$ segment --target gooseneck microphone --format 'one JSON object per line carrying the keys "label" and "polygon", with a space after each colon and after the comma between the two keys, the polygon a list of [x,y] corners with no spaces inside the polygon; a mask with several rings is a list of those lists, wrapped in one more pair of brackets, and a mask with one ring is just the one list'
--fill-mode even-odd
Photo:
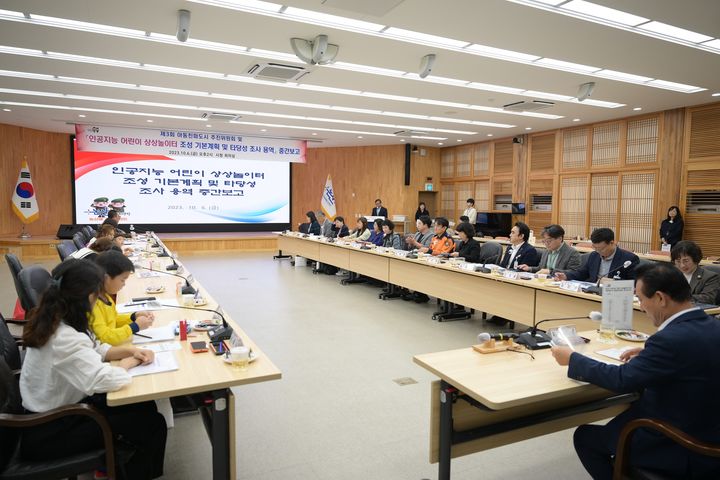
{"label": "gooseneck microphone", "polygon": [[173,276],[183,279],[185,282],[185,286],[182,287],[181,294],[190,294],[194,295],[196,292],[195,288],[193,288],[187,278],[181,275],[160,270],[155,270],[150,268],[135,264],[135,269],[141,269],[166,275]]}
{"label": "gooseneck microphone", "polygon": [[545,349],[551,347],[551,338],[543,330],[539,330],[538,327],[541,323],[553,321],[578,320],[589,318],[592,320],[598,321],[602,319],[602,314],[594,311],[586,316],[565,317],[561,317],[544,319],[536,323],[530,330],[519,335],[516,343],[524,345],[531,350]]}
{"label": "gooseneck microphone", "polygon": [[490,340],[505,340],[518,338],[518,334],[513,332],[505,333],[491,333],[483,332],[477,335],[478,342],[483,343]]}
{"label": "gooseneck microphone", "polygon": [[163,304],[158,301],[158,304],[163,307],[193,310],[197,310],[215,313],[220,317],[223,325],[207,331],[208,336],[211,342],[216,342],[224,340],[229,340],[232,335],[233,331],[232,327],[230,327],[222,313],[218,310],[178,305]]}
{"label": "gooseneck microphone", "polygon": [[535,323],[530,332],[534,335],[538,332],[538,325],[545,322],[554,321],[577,320],[590,319],[596,321],[602,320],[602,313],[595,311],[591,311],[588,315],[584,316],[566,317],[552,318],[544,319],[540,321]]}

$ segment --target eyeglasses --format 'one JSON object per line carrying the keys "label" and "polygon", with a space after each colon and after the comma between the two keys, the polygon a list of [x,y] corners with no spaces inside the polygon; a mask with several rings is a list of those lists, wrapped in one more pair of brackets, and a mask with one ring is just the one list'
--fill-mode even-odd
{"label": "eyeglasses", "polygon": [[693,259],[690,257],[682,257],[674,260],[675,265],[689,265],[694,263]]}

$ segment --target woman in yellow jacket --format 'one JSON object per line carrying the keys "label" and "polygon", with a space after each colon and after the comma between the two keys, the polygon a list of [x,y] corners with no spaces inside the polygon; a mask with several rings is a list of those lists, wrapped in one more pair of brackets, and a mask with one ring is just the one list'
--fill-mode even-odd
{"label": "woman in yellow jacket", "polygon": [[112,296],[116,295],[124,286],[127,279],[134,270],[132,262],[119,251],[110,250],[97,256],[96,263],[105,271],[103,286],[90,316],[90,327],[100,342],[112,345],[119,345],[131,338],[133,334],[152,325],[155,316],[150,312],[143,311],[130,314],[119,314]]}

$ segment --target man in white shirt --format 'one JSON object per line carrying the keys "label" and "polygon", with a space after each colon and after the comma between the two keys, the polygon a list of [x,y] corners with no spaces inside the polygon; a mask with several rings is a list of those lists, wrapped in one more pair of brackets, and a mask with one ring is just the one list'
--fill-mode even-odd
{"label": "man in white shirt", "polygon": [[463,213],[463,216],[468,216],[468,221],[471,225],[475,226],[477,217],[477,212],[474,206],[475,202],[473,198],[468,198],[466,201],[466,208]]}
{"label": "man in white shirt", "polygon": [[[692,305],[689,285],[681,272],[669,263],[656,262],[636,268],[636,293],[644,310],[659,330],[647,340],[644,348],[637,348],[626,352],[620,357],[626,364],[612,365],[597,361],[565,347],[553,347],[552,353],[559,365],[569,365],[567,377],[587,382],[617,393],[641,392],[641,396],[625,411],[605,425],[582,425],[575,431],[574,440],[576,452],[586,469],[594,479],[611,479],[613,472],[613,461],[620,432],[627,423],[638,418],[651,418],[666,422],[700,441],[715,444],[720,443],[720,411],[717,407],[717,399],[720,395],[720,356],[711,354],[720,342],[720,323]],[[641,428],[632,438],[630,464],[634,467],[652,470],[671,478],[720,478],[720,459],[696,455],[674,443],[666,437]]]}

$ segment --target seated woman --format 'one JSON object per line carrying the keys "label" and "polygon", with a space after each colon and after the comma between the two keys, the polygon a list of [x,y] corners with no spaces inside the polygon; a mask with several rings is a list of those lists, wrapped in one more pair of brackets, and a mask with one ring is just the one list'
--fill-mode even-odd
{"label": "seated woman", "polygon": [[110,224],[103,224],[96,234],[95,237],[91,238],[87,245],[89,247],[96,242],[99,238],[105,238],[114,239],[116,234],[116,230],[114,226]]}
{"label": "seated woman", "polygon": [[321,227],[314,212],[311,211],[306,212],[306,217],[308,225],[308,234],[316,235],[320,235],[321,231]]}
{"label": "seated woman", "polygon": [[691,289],[692,298],[695,303],[716,304],[720,301],[720,275],[702,267],[699,264],[702,259],[702,251],[699,245],[692,241],[680,241],[671,249],[671,258],[678,269],[682,272],[689,284]]}
{"label": "seated woman", "polygon": [[95,260],[104,272],[103,280],[98,299],[92,310],[89,323],[91,329],[99,341],[112,345],[118,345],[132,338],[132,335],[151,326],[154,320],[154,316],[152,312],[141,311],[130,314],[118,314],[115,303],[113,299],[124,286],[127,279],[134,270],[133,263],[121,253],[114,250],[110,250],[99,255]]}
{"label": "seated woman", "polygon": [[108,237],[103,237],[98,239],[88,247],[85,247],[70,254],[67,258],[94,260],[98,254],[112,249],[119,250],[113,240]]}
{"label": "seated woman", "polygon": [[465,258],[465,261],[471,263],[478,263],[480,259],[481,248],[479,242],[474,239],[475,231],[474,226],[467,222],[463,222],[457,225],[456,231],[459,235],[462,242],[456,250],[458,250],[450,254],[452,256]]}
{"label": "seated woman", "polygon": [[383,232],[383,219],[378,218],[373,221],[373,229],[368,239],[368,242],[372,243],[377,246],[382,246],[384,233]]}
{"label": "seated woman", "polygon": [[364,217],[359,217],[356,224],[356,229],[353,230],[347,238],[348,239],[355,239],[358,241],[367,241],[369,238],[371,233],[369,229],[368,230],[367,219]]}
{"label": "seated woman", "polygon": [[[154,359],[154,352],[133,347],[114,347],[96,341],[89,331],[88,316],[98,296],[103,280],[103,272],[93,261],[70,259],[61,263],[53,270],[51,283],[42,296],[39,305],[31,314],[22,336],[26,353],[20,377],[20,386],[23,407],[31,412],[45,412],[55,408],[76,403],[90,404],[99,410],[107,419],[115,437],[134,447],[134,453],[123,467],[118,469],[118,478],[146,480],[162,476],[167,429],[163,416],[158,413],[154,402],[144,402],[114,407],[107,406],[105,393],[117,390],[133,381],[127,370],[141,364],[151,363]],[[29,460],[47,460],[103,448],[103,436],[97,424],[88,417],[76,417],[69,420],[65,418],[23,430],[20,445],[20,455]],[[119,360],[116,367],[106,362]],[[116,456],[116,460],[121,461],[123,457]]]}
{"label": "seated woman", "polygon": [[382,224],[383,234],[383,241],[382,246],[388,248],[398,249],[402,249],[402,244],[400,236],[394,233],[394,229],[395,225],[391,220],[384,220]]}
{"label": "seated woman", "polygon": [[349,231],[344,219],[342,216],[336,216],[336,217],[331,228],[332,234],[332,238],[343,238],[349,236]]}

